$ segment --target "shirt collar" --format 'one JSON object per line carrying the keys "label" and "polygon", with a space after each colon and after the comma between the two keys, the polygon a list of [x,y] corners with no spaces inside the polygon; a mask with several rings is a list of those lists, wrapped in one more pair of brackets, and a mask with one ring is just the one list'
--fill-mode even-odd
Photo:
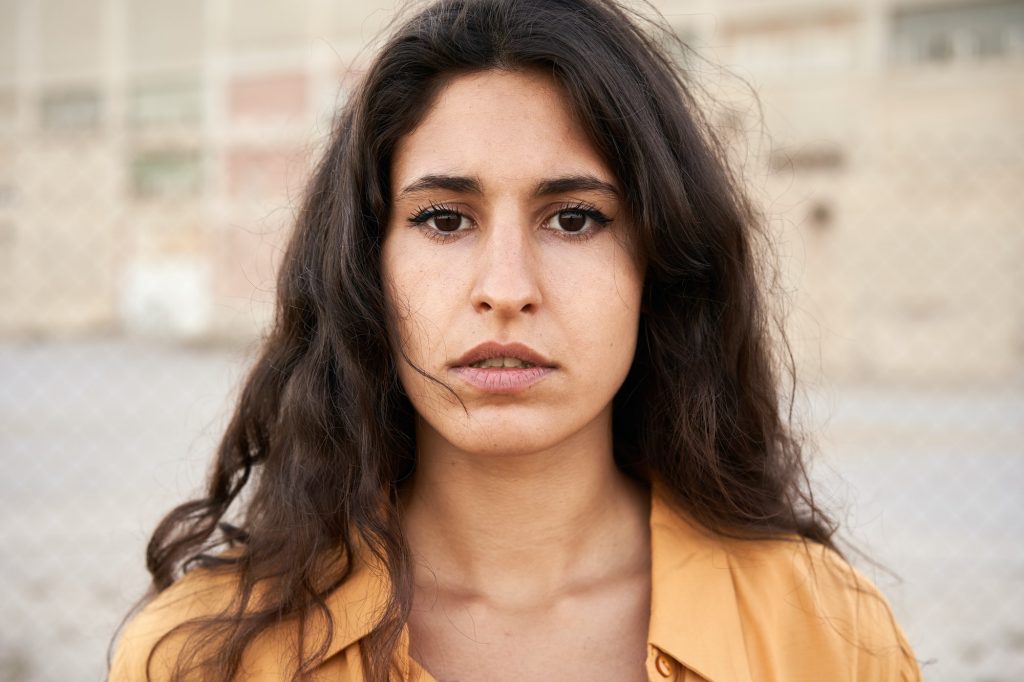
{"label": "shirt collar", "polygon": [[752,682],[736,594],[728,555],[717,538],[672,505],[662,484],[655,482],[652,486],[651,533],[652,555],[652,603],[648,642],[711,682]]}
{"label": "shirt collar", "polygon": [[[744,641],[739,609],[727,553],[715,536],[691,520],[671,503],[663,484],[654,481],[651,493],[652,604],[647,642],[711,682],[752,682]],[[367,635],[386,606],[390,585],[386,572],[376,563],[359,562],[348,580],[325,599],[333,619],[334,633],[325,658],[335,655]]]}
{"label": "shirt collar", "polygon": [[[324,658],[329,658],[368,635],[379,620],[386,607],[390,592],[390,580],[383,566],[378,561],[358,559],[351,574],[345,582],[325,598],[325,604],[331,615],[333,630],[332,638]],[[367,552],[359,552],[363,557],[372,556]]]}

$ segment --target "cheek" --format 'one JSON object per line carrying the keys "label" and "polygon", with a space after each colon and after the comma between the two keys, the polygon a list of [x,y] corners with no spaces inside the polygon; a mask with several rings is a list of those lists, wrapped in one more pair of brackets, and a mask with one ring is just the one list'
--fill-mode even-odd
{"label": "cheek", "polygon": [[611,275],[608,289],[604,320],[604,338],[607,344],[607,352],[606,362],[617,370],[618,379],[623,382],[635,356],[643,283],[642,276],[626,254],[618,254],[613,267],[609,268]]}
{"label": "cheek", "polygon": [[609,355],[605,360],[610,360],[630,351],[634,347],[640,312],[640,302],[643,283],[642,276],[628,254],[618,245],[610,246],[599,258],[581,259],[577,262],[567,259],[562,260],[558,269],[560,275],[557,287],[560,307],[566,319],[573,319],[571,326],[577,347],[599,355]]}
{"label": "cheek", "polygon": [[[409,359],[421,367],[443,346],[444,302],[451,297],[451,278],[446,278],[443,272],[437,272],[439,266],[429,259],[419,257],[399,240],[385,241],[382,257],[382,270],[392,330],[392,341],[396,349],[401,348]],[[404,383],[416,373],[403,360],[398,364]]]}
{"label": "cheek", "polygon": [[583,335],[579,340],[579,347],[587,348],[584,369],[595,368],[594,379],[602,384],[606,381],[599,377],[605,377],[612,383],[616,384],[624,380],[635,355],[639,318],[638,305],[617,300],[613,302],[606,300],[592,308],[593,314],[584,324],[577,327]]}

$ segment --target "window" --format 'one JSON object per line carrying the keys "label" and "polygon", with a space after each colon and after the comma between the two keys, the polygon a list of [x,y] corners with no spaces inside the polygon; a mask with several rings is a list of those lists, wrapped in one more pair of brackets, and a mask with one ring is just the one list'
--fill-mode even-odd
{"label": "window", "polygon": [[286,73],[244,77],[239,75],[228,84],[228,111],[233,122],[276,120],[302,117],[307,110],[308,86],[305,74],[299,73]]}
{"label": "window", "polygon": [[952,35],[945,33],[936,33],[928,36],[923,42],[922,49],[922,55],[925,60],[933,62],[942,62],[949,61],[954,57],[955,49]]}
{"label": "window", "polygon": [[767,75],[789,77],[793,72],[827,74],[848,69],[853,63],[855,51],[855,16],[845,13],[826,13],[821,15],[784,15],[756,21],[734,21],[723,26],[722,35],[731,50],[730,58],[735,65],[759,76]]}
{"label": "window", "polygon": [[130,94],[128,118],[133,127],[140,128],[197,127],[202,118],[201,93],[198,81],[183,81],[181,82],[137,84]]}
{"label": "window", "polygon": [[773,172],[809,172],[832,171],[842,169],[845,164],[845,157],[843,151],[836,145],[824,144],[808,145],[794,148],[773,150],[769,158],[769,166]]}
{"label": "window", "polygon": [[1011,53],[1009,31],[1003,30],[999,27],[986,27],[976,31],[973,37],[972,51],[973,55],[981,59],[1003,57]]}
{"label": "window", "polygon": [[295,185],[301,181],[303,168],[301,164],[302,156],[299,150],[288,148],[270,148],[266,149],[233,149],[228,152],[226,159],[227,185],[229,193],[235,197],[284,197],[289,189],[289,184]]}
{"label": "window", "polygon": [[167,149],[165,150],[148,150],[136,152],[132,162],[131,172],[133,193],[139,198],[175,198],[199,195],[201,188],[201,158],[198,150],[190,149]]}
{"label": "window", "polygon": [[912,8],[900,10],[893,15],[891,54],[893,62],[899,64],[941,64],[1011,58],[1016,55],[1024,55],[1024,1],[1011,1],[962,4],[949,6]]}
{"label": "window", "polygon": [[51,91],[42,95],[40,106],[40,122],[44,130],[55,132],[72,132],[96,130],[100,123],[101,106],[99,94],[95,89],[82,88]]}

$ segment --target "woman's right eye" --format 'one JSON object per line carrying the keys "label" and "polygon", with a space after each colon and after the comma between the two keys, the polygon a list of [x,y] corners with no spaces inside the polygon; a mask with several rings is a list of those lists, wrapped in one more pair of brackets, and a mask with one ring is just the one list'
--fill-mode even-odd
{"label": "woman's right eye", "polygon": [[434,228],[442,232],[455,232],[461,227],[464,216],[458,213],[450,212],[442,212],[434,215],[427,220],[428,224],[432,221]]}
{"label": "woman's right eye", "polygon": [[410,223],[428,227],[428,236],[446,236],[464,230],[468,221],[465,215],[454,209],[432,206],[418,212],[409,218]]}

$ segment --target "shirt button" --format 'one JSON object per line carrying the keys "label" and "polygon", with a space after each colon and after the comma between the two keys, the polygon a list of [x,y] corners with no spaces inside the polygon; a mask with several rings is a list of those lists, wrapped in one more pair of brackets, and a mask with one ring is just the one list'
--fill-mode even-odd
{"label": "shirt button", "polygon": [[673,661],[665,654],[659,652],[655,660],[655,667],[659,674],[667,678],[671,676],[673,672]]}

